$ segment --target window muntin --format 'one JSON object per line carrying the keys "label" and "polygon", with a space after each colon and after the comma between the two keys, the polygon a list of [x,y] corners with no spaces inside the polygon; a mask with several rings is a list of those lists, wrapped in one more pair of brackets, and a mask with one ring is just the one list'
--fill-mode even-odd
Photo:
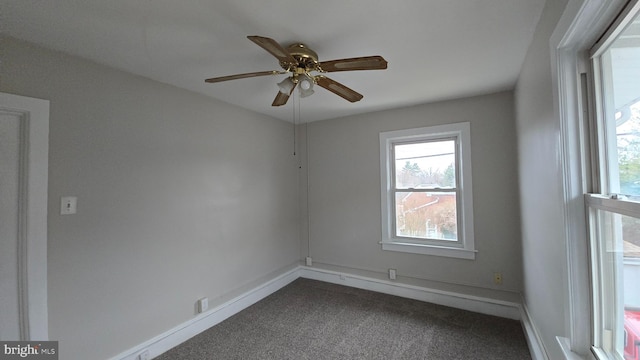
{"label": "window muntin", "polygon": [[473,234],[473,223],[471,182],[470,129],[469,123],[453,124],[380,133],[382,200],[382,248],[387,250],[474,259],[475,253]]}

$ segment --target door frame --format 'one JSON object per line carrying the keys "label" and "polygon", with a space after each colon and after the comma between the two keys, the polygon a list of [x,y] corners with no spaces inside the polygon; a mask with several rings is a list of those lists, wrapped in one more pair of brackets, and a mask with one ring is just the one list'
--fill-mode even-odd
{"label": "door frame", "polygon": [[21,313],[20,318],[21,340],[48,340],[47,261],[47,205],[48,183],[48,146],[49,124],[49,101],[4,93],[0,93],[0,112],[6,112],[19,116],[21,123],[20,156],[21,166],[19,198],[19,210],[18,281],[18,293]]}

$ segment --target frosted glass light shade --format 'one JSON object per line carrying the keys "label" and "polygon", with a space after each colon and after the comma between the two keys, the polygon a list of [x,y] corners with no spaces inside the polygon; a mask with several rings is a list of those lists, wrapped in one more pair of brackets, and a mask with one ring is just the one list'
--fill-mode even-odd
{"label": "frosted glass light shade", "polygon": [[290,94],[292,90],[295,85],[291,78],[289,77],[284,79],[284,80],[277,84],[281,93],[288,95]]}
{"label": "frosted glass light shade", "polygon": [[299,82],[300,96],[303,98],[312,95],[314,92],[313,88],[314,84],[314,82],[312,78],[306,75],[303,75],[299,76]]}

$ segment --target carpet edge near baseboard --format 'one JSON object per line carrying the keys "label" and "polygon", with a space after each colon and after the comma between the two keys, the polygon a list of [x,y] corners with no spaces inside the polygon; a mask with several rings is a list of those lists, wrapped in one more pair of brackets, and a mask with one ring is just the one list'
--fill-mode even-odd
{"label": "carpet edge near baseboard", "polygon": [[[433,289],[339,272],[305,266],[298,266],[284,272],[244,293],[185,322],[151,339],[133,347],[111,358],[110,360],[138,360],[138,355],[144,352],[148,352],[150,358],[154,358],[200,333],[219,323],[277,291],[299,278],[304,278],[316,280],[418,300],[474,312],[517,320],[522,322],[527,319],[522,304],[511,302]],[[532,324],[528,323],[523,329],[530,348],[533,344],[535,348],[544,348],[530,328]]]}

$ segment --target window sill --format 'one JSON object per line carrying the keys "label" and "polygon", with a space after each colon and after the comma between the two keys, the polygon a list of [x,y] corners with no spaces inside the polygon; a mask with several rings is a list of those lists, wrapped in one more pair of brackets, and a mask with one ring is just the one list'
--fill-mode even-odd
{"label": "window sill", "polygon": [[570,340],[568,338],[562,337],[557,336],[556,339],[560,347],[563,354],[565,360],[585,360],[596,359],[592,357],[585,357],[580,355],[576,353],[571,350]]}
{"label": "window sill", "polygon": [[473,250],[461,248],[446,247],[422,244],[408,243],[398,242],[382,241],[381,243],[383,250],[402,252],[409,253],[438,256],[474,260],[477,250]]}

